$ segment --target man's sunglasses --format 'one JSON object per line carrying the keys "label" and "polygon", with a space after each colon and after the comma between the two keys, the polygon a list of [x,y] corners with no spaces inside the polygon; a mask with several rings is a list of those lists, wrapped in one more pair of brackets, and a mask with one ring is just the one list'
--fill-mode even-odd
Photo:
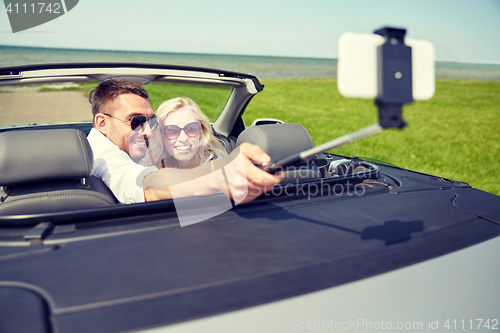
{"label": "man's sunglasses", "polygon": [[193,123],[189,123],[183,128],[181,128],[175,125],[170,125],[162,127],[161,130],[164,137],[169,140],[173,140],[178,138],[182,131],[183,131],[187,134],[186,135],[193,138],[197,136],[201,133],[201,124],[197,122],[191,122]]}
{"label": "man's sunglasses", "polygon": [[157,115],[154,115],[149,118],[147,118],[143,115],[137,115],[133,117],[129,120],[124,120],[106,113],[103,113],[104,115],[120,120],[125,123],[130,123],[131,129],[135,131],[140,129],[144,126],[147,121],[152,131],[156,130],[158,124],[158,120],[156,116]]}

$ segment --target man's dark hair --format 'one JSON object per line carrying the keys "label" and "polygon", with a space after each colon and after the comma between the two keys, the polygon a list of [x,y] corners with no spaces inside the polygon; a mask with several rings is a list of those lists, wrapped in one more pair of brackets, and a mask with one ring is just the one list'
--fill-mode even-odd
{"label": "man's dark hair", "polygon": [[148,94],[144,88],[137,84],[131,81],[122,79],[110,79],[103,81],[98,85],[94,91],[92,98],[92,113],[94,118],[98,113],[102,112],[102,108],[109,102],[113,101],[115,99],[119,96],[125,94],[133,94],[141,97],[148,100]]}

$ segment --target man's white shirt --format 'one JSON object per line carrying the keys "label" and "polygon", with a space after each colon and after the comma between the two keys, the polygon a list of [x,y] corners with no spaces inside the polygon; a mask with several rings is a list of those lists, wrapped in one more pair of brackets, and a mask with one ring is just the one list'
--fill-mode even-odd
{"label": "man's white shirt", "polygon": [[101,179],[110,189],[118,200],[123,203],[136,203],[145,201],[144,194],[144,190],[142,186],[142,182],[145,176],[150,173],[159,170],[154,166],[145,167],[134,162],[129,155],[104,136],[99,130],[92,128],[87,138],[93,151],[94,159],[94,167],[92,175]]}

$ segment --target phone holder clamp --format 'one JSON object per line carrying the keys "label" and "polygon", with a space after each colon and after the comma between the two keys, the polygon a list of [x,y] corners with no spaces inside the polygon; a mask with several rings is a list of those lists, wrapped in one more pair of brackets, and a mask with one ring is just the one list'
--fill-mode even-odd
{"label": "phone holder clamp", "polygon": [[402,110],[403,104],[413,103],[412,88],[412,59],[411,48],[404,43],[404,37],[406,33],[406,29],[401,29],[388,27],[384,27],[373,32],[385,38],[385,42],[377,47],[378,95],[375,101],[379,111],[379,124],[384,128],[402,128],[406,126],[406,122],[402,119]]}

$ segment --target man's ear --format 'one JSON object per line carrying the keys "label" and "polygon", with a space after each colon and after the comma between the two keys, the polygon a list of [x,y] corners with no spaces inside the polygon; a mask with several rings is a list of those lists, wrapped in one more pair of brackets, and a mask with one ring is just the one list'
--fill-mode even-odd
{"label": "man's ear", "polygon": [[107,133],[107,129],[108,125],[106,117],[101,113],[99,113],[95,116],[94,121],[95,126],[101,133],[105,134]]}

